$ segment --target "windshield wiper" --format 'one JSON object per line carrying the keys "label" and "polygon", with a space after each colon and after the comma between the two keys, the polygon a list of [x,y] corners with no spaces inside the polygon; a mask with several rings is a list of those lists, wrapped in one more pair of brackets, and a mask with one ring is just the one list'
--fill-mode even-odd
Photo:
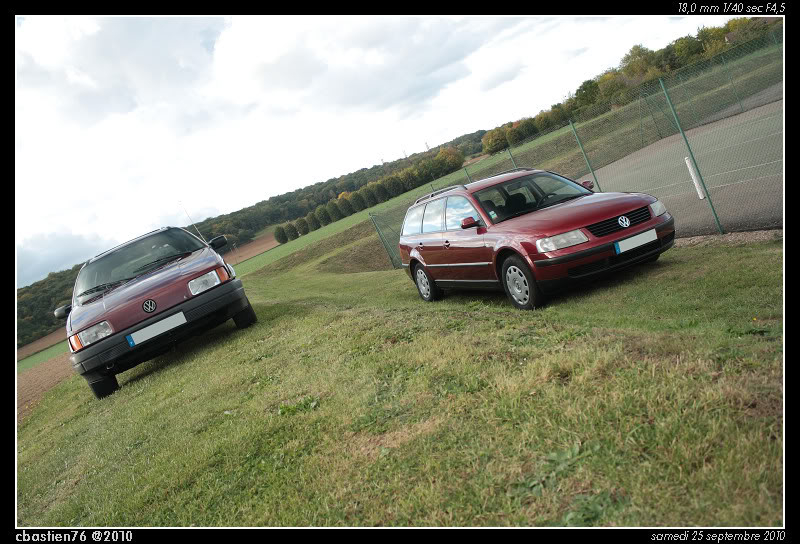
{"label": "windshield wiper", "polygon": [[183,253],[179,254],[175,254],[157,259],[142,266],[132,271],[137,272],[159,263],[165,262],[179,258],[181,258],[187,255],[187,253]]}
{"label": "windshield wiper", "polygon": [[542,205],[546,199],[544,199],[540,205],[535,208],[536,209],[540,209],[554,205],[563,202],[577,198],[582,197],[587,195],[585,194],[578,194],[576,195],[571,195],[553,202],[552,203],[547,205],[547,206]]}
{"label": "windshield wiper", "polygon": [[129,281],[136,278],[134,277],[130,277],[98,285],[87,290],[76,296],[80,297],[96,292],[106,290],[118,285]]}

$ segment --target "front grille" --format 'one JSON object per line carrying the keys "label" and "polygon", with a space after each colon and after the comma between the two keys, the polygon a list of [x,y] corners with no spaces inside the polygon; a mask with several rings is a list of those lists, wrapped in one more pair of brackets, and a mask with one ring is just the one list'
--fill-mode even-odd
{"label": "front grille", "polygon": [[[596,237],[601,237],[624,229],[618,222],[620,215],[616,216],[608,219],[585,227]],[[649,205],[643,207],[621,215],[625,215],[630,221],[630,226],[645,222],[650,219]]]}

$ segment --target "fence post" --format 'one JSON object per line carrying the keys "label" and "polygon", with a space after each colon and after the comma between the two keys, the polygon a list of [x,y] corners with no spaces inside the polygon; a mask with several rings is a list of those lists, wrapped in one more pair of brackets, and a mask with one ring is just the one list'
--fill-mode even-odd
{"label": "fence post", "polygon": [[708,201],[717,227],[720,234],[724,234],[724,231],[720,223],[708,191],[699,168],[697,164],[690,145],[686,136],[682,129],[678,118],[668,93],[662,79],[659,77],[659,82],[666,98],[668,104],[672,112],[675,122],[679,129],[690,155],[694,168],[697,173]]}
{"label": "fence post", "polygon": [[510,145],[507,149],[509,155],[511,159],[513,167],[516,169],[517,167],[512,154],[511,155]]}
{"label": "fence post", "polygon": [[663,139],[663,137],[661,133],[649,103],[645,94],[644,97],[644,101],[648,108],[648,110],[651,114],[651,119],[652,117],[657,132],[659,136],[659,139]]}
{"label": "fence post", "polygon": [[729,78],[729,81],[733,90],[735,96],[740,105],[741,113],[744,113],[744,109],[742,103],[732,79],[731,75],[724,58],[724,53],[720,55],[723,66]]}
{"label": "fence post", "polygon": [[386,250],[394,269],[401,268],[402,263],[401,263],[399,258],[389,246],[380,228],[379,228],[375,219],[375,215],[371,211],[368,214],[378,234],[382,244]]}
{"label": "fence post", "polygon": [[594,171],[591,165],[576,131],[576,130],[571,120],[569,120],[569,124],[580,148],[587,165],[593,177],[598,189],[602,192],[602,190],[600,186]]}
{"label": "fence post", "polygon": [[466,167],[464,167],[464,170],[467,176],[469,182],[471,183],[472,181],[469,175],[468,171]]}

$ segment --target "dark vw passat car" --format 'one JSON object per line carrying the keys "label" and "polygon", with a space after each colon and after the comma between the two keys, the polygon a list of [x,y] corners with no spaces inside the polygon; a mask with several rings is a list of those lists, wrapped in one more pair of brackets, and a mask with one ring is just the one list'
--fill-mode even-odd
{"label": "dark vw passat car", "polygon": [[579,183],[549,171],[520,168],[479,181],[441,189],[419,199],[407,211],[399,243],[402,262],[425,301],[435,300],[443,288],[503,288],[515,307],[530,310],[541,304],[545,295],[563,289],[575,281],[588,279],[637,263],[654,261],[674,243],[674,220],[660,201],[650,195],[637,193],[593,193],[591,181]]}
{"label": "dark vw passat car", "polygon": [[71,304],[54,310],[56,317],[65,318],[72,365],[86,380],[97,398],[105,397],[118,389],[117,374],[166,351],[180,341],[205,331],[231,318],[240,329],[256,322],[256,316],[234,271],[215,250],[227,244],[224,235],[213,239],[208,244],[181,228],[167,227],[139,237],[90,259],[81,269],[76,279]]}

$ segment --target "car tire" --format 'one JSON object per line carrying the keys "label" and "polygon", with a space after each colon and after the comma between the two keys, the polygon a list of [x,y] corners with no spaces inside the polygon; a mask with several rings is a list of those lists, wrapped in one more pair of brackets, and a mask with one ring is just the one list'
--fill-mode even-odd
{"label": "car tire", "polygon": [[542,305],[544,297],[538,287],[529,268],[522,258],[515,254],[504,261],[502,267],[502,283],[505,291],[510,301],[516,308],[524,310],[532,310]]}
{"label": "car tire", "polygon": [[424,301],[429,302],[437,300],[441,295],[441,291],[437,286],[435,282],[428,273],[424,266],[420,264],[417,264],[414,269],[414,280],[420,296]]}
{"label": "car tire", "polygon": [[118,382],[115,375],[103,377],[95,381],[89,382],[87,381],[90,388],[97,399],[101,399],[110,395],[119,388]]}
{"label": "car tire", "polygon": [[241,329],[245,328],[257,322],[257,318],[255,313],[251,305],[248,300],[248,304],[246,308],[235,315],[233,317],[236,326]]}

